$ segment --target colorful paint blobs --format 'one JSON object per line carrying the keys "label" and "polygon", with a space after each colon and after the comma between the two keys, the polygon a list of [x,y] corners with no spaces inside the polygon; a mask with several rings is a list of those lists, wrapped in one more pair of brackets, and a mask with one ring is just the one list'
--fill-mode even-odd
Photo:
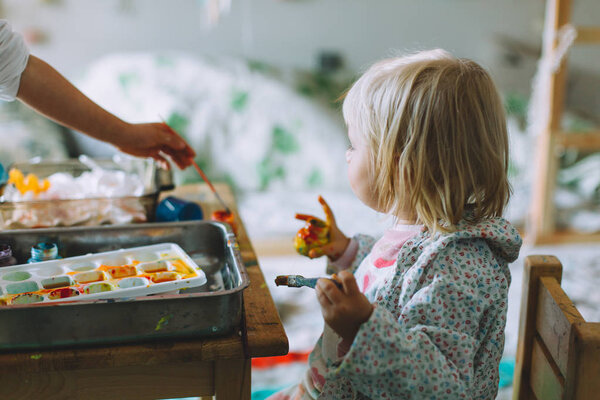
{"label": "colorful paint blobs", "polygon": [[[164,243],[119,251],[119,250],[39,263],[17,265],[3,268],[0,272],[0,305],[27,304],[49,301],[73,301],[118,298],[129,298],[162,293],[178,293],[179,289],[200,286],[206,283],[206,277],[203,271],[178,245],[171,243]],[[142,262],[137,259],[138,254],[145,260],[153,260]]]}
{"label": "colorful paint blobs", "polygon": [[66,287],[64,288],[60,288],[52,291],[48,294],[48,298],[51,300],[55,300],[73,297],[78,295],[81,293],[76,288]]}
{"label": "colorful paint blobs", "polygon": [[157,272],[166,271],[168,270],[168,266],[167,262],[163,261],[157,261],[159,262],[145,263],[138,265],[138,269],[139,268],[145,272],[149,273],[153,273]]}
{"label": "colorful paint blobs", "polygon": [[11,300],[11,304],[30,304],[42,302],[45,298],[43,296],[35,293],[24,293],[15,297]]}
{"label": "colorful paint blobs", "polygon": [[178,274],[174,272],[159,272],[161,273],[157,273],[151,278],[153,283],[158,283],[172,281],[177,280],[178,276]]}
{"label": "colorful paint blobs", "polygon": [[211,220],[221,222],[228,223],[232,228],[233,232],[237,235],[237,226],[235,222],[235,216],[233,212],[228,212],[225,210],[218,210],[213,212],[211,216]]}
{"label": "colorful paint blobs", "polygon": [[135,267],[131,265],[124,265],[126,266],[114,267],[108,269],[108,273],[110,274],[113,279],[117,279],[131,276],[135,276],[137,273],[137,271]]}
{"label": "colorful paint blobs", "polygon": [[329,227],[326,222],[318,218],[301,214],[296,214],[296,219],[301,219],[306,221],[305,226],[299,230],[294,238],[294,246],[297,252],[302,255],[308,256],[311,249],[323,246],[329,242]]}
{"label": "colorful paint blobs", "polygon": [[172,262],[175,271],[181,274],[192,275],[196,273],[184,263],[179,260],[177,260]]}
{"label": "colorful paint blobs", "polygon": [[97,283],[91,284],[85,287],[84,289],[84,293],[87,294],[92,294],[111,291],[113,290],[113,286],[109,283],[104,282],[102,283]]}

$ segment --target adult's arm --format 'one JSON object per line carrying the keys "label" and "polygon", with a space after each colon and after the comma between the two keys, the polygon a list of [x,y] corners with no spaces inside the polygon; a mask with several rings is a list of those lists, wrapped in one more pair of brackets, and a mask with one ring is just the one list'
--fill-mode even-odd
{"label": "adult's arm", "polygon": [[189,166],[195,154],[186,142],[162,123],[132,124],[126,122],[105,110],[87,97],[51,66],[37,57],[30,55],[25,68],[21,75],[19,88],[16,97],[21,101],[40,113],[60,124],[88,135],[92,137],[112,144],[124,152],[137,156],[154,158],[161,161],[165,161],[163,154],[169,155],[181,169]]}

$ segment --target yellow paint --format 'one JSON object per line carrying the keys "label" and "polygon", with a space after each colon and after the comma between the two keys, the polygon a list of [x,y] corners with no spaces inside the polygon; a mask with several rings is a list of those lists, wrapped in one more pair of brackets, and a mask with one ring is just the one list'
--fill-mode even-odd
{"label": "yellow paint", "polygon": [[38,360],[42,358],[42,354],[34,354],[29,357],[34,360]]}
{"label": "yellow paint", "polygon": [[169,321],[172,317],[172,315],[169,315],[162,317],[158,322],[155,328],[155,331],[157,331],[161,330],[164,326],[168,324]]}
{"label": "yellow paint", "polygon": [[263,289],[267,287],[266,283],[263,282],[260,286],[261,289]]}
{"label": "yellow paint", "polygon": [[12,184],[18,189],[21,194],[24,194],[28,191],[33,191],[36,195],[49,189],[51,183],[46,179],[42,180],[41,185],[39,178],[34,174],[30,173],[25,177],[23,173],[19,170],[13,167],[9,172],[9,177],[8,184]]}

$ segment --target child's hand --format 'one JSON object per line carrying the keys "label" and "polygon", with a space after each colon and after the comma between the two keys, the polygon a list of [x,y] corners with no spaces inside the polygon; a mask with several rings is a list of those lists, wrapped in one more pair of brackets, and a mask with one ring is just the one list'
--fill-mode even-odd
{"label": "child's hand", "polygon": [[188,167],[192,162],[195,156],[194,150],[176,133],[164,123],[146,123],[144,124],[126,124],[123,132],[120,132],[119,136],[109,141],[114,145],[124,152],[135,156],[144,157],[151,157],[161,163],[168,165],[165,155],[170,157],[177,165],[181,169]]}
{"label": "child's hand", "polygon": [[373,306],[365,296],[360,292],[353,274],[347,271],[342,271],[338,275],[343,287],[342,291],[332,282],[327,279],[319,279],[316,286],[317,297],[322,309],[322,313],[325,321],[337,334],[345,340],[351,343],[356,335],[361,324],[367,321],[370,317],[373,310]]}
{"label": "child's hand", "polygon": [[312,246],[308,251],[306,255],[311,258],[317,258],[326,255],[333,261],[339,258],[344,252],[350,241],[351,240],[342,233],[338,228],[333,214],[330,208],[324,199],[320,195],[318,199],[321,204],[326,216],[326,222],[323,221],[313,216],[301,214],[297,214],[295,218],[307,221],[315,220],[317,222],[302,229],[307,229],[310,236],[318,237],[323,224],[327,226],[329,231],[328,238],[322,245]]}

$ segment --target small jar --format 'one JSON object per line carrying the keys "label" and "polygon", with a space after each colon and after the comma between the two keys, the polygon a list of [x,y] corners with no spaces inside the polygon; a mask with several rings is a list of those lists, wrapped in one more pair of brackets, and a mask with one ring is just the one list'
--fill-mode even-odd
{"label": "small jar", "polygon": [[60,257],[58,253],[58,247],[55,243],[47,242],[40,242],[31,248],[31,258],[27,261],[30,263],[59,259]]}
{"label": "small jar", "polygon": [[17,259],[13,256],[12,252],[12,248],[7,244],[0,244],[0,267],[15,265],[17,264]]}

